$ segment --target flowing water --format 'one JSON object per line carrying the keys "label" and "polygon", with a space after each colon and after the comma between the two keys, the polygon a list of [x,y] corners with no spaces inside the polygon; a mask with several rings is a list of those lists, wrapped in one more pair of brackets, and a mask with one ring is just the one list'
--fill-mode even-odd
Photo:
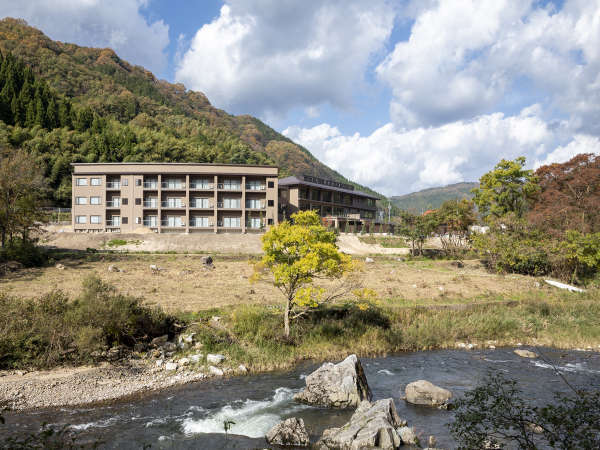
{"label": "flowing water", "polygon": [[[16,414],[5,414],[8,428],[14,433],[30,433],[40,429],[41,424],[48,423],[55,427],[67,425],[78,431],[81,442],[103,441],[101,448],[137,449],[149,444],[153,448],[169,449],[190,448],[223,449],[249,449],[265,447],[264,435],[273,425],[286,418],[294,416],[303,418],[314,442],[326,428],[340,426],[349,420],[353,411],[328,409],[296,404],[292,399],[293,394],[304,386],[304,377],[318,366],[305,364],[287,373],[274,373],[196,383],[145,396],[134,400],[90,408],[63,408]],[[390,397],[394,399],[400,416],[408,421],[425,440],[435,434],[440,448],[453,448],[454,444],[446,424],[452,420],[452,412],[408,405],[401,398],[405,384],[420,379],[425,379],[450,390],[457,396],[477,385],[490,369],[502,371],[508,376],[517,379],[526,397],[541,404],[552,403],[554,392],[568,392],[570,388],[555,374],[556,367],[573,386],[589,389],[600,389],[600,353],[541,349],[546,360],[521,358],[508,349],[473,351],[437,351],[409,353],[380,358],[365,358],[361,360],[375,400]],[[223,421],[234,421],[227,436],[224,432]]]}

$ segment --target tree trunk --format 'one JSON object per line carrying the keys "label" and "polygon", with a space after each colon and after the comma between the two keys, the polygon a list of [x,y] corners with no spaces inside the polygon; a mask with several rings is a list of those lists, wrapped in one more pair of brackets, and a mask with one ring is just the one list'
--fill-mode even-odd
{"label": "tree trunk", "polygon": [[284,314],[284,333],[286,338],[289,338],[290,330],[290,318],[289,320],[290,308],[291,301],[288,297],[286,304]]}

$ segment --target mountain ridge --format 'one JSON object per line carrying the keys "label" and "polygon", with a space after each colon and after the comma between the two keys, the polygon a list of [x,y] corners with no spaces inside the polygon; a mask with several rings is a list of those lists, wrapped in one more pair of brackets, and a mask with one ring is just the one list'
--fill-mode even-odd
{"label": "mountain ridge", "polygon": [[213,106],[204,93],[186,89],[184,85],[157,79],[150,71],[121,59],[112,49],[87,47],[52,40],[42,32],[20,19],[5,18],[0,21],[0,50],[3,54],[10,52],[32,68],[34,73],[54,90],[71,101],[76,114],[89,114],[89,129],[41,129],[16,123],[0,127],[0,147],[11,148],[23,147],[38,154],[45,164],[47,177],[55,172],[60,173],[60,180],[53,180],[52,189],[64,191],[55,200],[64,202],[68,201],[66,175],[63,158],[73,162],[124,161],[163,161],[231,163],[271,163],[279,166],[281,176],[307,174],[349,183],[361,190],[374,193],[371,189],[353,182],[321,162],[305,148],[295,143],[258,119],[247,114],[235,116]]}
{"label": "mountain ridge", "polygon": [[444,201],[465,198],[472,198],[471,189],[475,188],[479,186],[479,182],[461,182],[444,186],[429,188],[399,196],[393,196],[389,197],[392,204],[401,209],[419,213],[431,209],[437,209]]}

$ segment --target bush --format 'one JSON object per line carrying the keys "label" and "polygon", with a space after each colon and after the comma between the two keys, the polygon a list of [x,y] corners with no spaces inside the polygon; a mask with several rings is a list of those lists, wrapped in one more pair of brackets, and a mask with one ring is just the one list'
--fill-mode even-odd
{"label": "bush", "polygon": [[3,337],[0,341],[0,368],[37,367],[51,367],[59,364],[88,362],[94,359],[95,353],[117,345],[131,347],[138,342],[146,342],[155,337],[166,334],[173,335],[174,319],[156,308],[152,308],[142,305],[141,299],[117,293],[113,287],[105,283],[95,275],[84,279],[82,293],[76,300],[70,300],[63,292],[55,291],[36,299],[23,299],[4,295],[0,297],[0,332]]}
{"label": "bush", "polygon": [[25,241],[15,238],[7,242],[6,246],[0,250],[0,262],[13,261],[17,261],[27,267],[34,267],[41,266],[47,263],[48,259],[46,251],[34,244],[36,243],[26,240]]}

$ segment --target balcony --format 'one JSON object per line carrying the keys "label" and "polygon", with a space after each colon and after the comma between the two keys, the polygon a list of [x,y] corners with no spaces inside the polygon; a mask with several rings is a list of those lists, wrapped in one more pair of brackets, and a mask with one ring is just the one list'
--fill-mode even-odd
{"label": "balcony", "polygon": [[151,201],[147,201],[147,200],[143,202],[143,207],[146,208],[152,208],[154,209],[158,208],[158,204],[159,204],[157,200]]}
{"label": "balcony", "polygon": [[194,201],[190,202],[190,209],[213,209],[214,207],[214,203],[210,202],[192,202]]}
{"label": "balcony", "polygon": [[161,221],[161,225],[162,227],[171,228],[184,228],[185,226],[185,224],[179,221],[175,221],[163,220]]}
{"label": "balcony", "polygon": [[121,221],[119,220],[112,220],[110,219],[106,221],[106,227],[109,228],[117,228],[121,226]]}
{"label": "balcony", "polygon": [[233,204],[226,202],[217,202],[217,208],[221,209],[234,210],[238,210],[242,209],[240,204],[235,203]]}
{"label": "balcony", "polygon": [[154,190],[158,189],[158,182],[156,181],[145,181],[143,184],[143,188],[146,189],[154,189]]}
{"label": "balcony", "polygon": [[161,185],[162,189],[171,190],[183,190],[187,187],[186,186],[185,182],[174,183],[170,182],[162,182]]}
{"label": "balcony", "polygon": [[155,218],[154,220],[144,219],[143,221],[143,225],[146,227],[154,228],[158,227],[158,222]]}
{"label": "balcony", "polygon": [[256,203],[246,202],[246,209],[253,210],[262,210],[266,209],[266,204],[264,203]]}
{"label": "balcony", "polygon": [[217,187],[219,190],[230,191],[242,191],[241,184],[230,184],[218,183]]}
{"label": "balcony", "polygon": [[109,208],[120,208],[121,204],[121,201],[119,200],[111,200],[106,202],[106,207]]}
{"label": "balcony", "polygon": [[249,191],[262,191],[266,190],[266,185],[251,185],[247,184],[246,186],[246,190]]}
{"label": "balcony", "polygon": [[215,227],[213,222],[204,223],[198,222],[196,223],[192,221],[190,224],[190,228],[199,229],[206,229]]}
{"label": "balcony", "polygon": [[191,182],[190,185],[190,189],[197,190],[213,190],[214,188],[214,184],[212,183],[197,183]]}
{"label": "balcony", "polygon": [[162,208],[175,209],[185,209],[186,205],[182,202],[176,202],[163,201],[161,202],[161,206]]}
{"label": "balcony", "polygon": [[121,184],[120,181],[108,181],[106,184],[106,188],[109,189],[119,189],[121,188]]}

